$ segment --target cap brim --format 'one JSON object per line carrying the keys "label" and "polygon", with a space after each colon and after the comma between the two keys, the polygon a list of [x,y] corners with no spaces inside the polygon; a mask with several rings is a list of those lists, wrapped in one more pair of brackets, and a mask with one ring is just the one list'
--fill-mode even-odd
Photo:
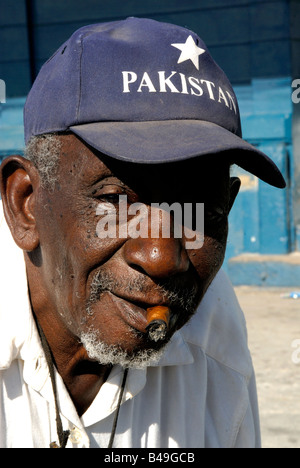
{"label": "cap brim", "polygon": [[180,161],[201,156],[227,153],[232,150],[232,162],[238,165],[271,185],[280,188],[284,188],[286,184],[282,175],[275,163],[265,154],[236,135],[213,123],[196,120],[174,120],[170,121],[122,122],[103,122],[83,124],[70,127],[70,130],[84,140],[88,144],[102,153],[117,159],[130,162],[152,164]]}

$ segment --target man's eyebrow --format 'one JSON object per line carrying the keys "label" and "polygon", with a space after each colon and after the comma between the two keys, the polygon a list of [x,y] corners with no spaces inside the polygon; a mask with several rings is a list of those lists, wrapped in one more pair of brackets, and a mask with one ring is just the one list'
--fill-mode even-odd
{"label": "man's eyebrow", "polygon": [[108,178],[114,177],[114,175],[109,168],[105,167],[102,169],[91,173],[87,181],[87,184],[90,186],[94,185]]}
{"label": "man's eyebrow", "polygon": [[126,184],[119,179],[109,171],[109,172],[100,176],[96,177],[91,181],[89,182],[89,186],[93,188],[94,187],[99,185],[100,184],[110,184],[108,183],[114,184],[118,184],[118,185],[126,187]]}

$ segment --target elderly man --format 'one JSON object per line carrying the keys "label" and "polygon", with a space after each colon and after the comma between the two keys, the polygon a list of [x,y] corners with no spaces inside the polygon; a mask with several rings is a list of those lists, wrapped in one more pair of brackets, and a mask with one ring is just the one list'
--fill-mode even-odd
{"label": "elderly man", "polygon": [[[248,350],[244,319],[228,279],[221,270],[227,240],[227,217],[240,186],[239,179],[230,177],[230,165],[236,163],[275,186],[284,188],[284,181],[276,166],[263,154],[242,140],[238,104],[228,79],[212,59],[205,45],[197,35],[181,27],[144,19],[129,18],[123,21],[87,26],[77,31],[44,65],[29,94],[25,108],[26,158],[17,155],[7,158],[1,165],[1,190],[5,220],[1,214],[0,399],[0,447],[132,447],[136,448],[259,447],[260,441],[254,372]],[[175,215],[165,207],[182,207],[182,235],[175,235]],[[163,235],[162,228],[168,220],[170,235]],[[204,227],[201,218],[200,204],[204,204]]]}

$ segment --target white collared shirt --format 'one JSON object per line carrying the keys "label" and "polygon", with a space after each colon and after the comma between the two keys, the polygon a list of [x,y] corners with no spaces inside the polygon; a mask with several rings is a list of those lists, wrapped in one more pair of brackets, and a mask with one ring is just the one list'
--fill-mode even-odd
{"label": "white collared shirt", "polygon": [[[120,410],[114,444],[114,448],[163,448],[240,447],[251,448],[260,446],[260,435],[255,380],[251,358],[248,350],[245,320],[227,276],[221,271],[214,280],[194,317],[172,339],[159,363],[144,370],[130,369]],[[47,448],[51,442],[57,441],[55,408],[50,376],[29,303],[25,265],[23,253],[14,243],[4,219],[0,205],[0,444],[0,448]],[[71,431],[67,448],[107,447],[112,428],[123,372],[121,366],[115,366],[91,405],[83,416],[79,417],[60,376],[57,374],[58,398],[63,427]]]}

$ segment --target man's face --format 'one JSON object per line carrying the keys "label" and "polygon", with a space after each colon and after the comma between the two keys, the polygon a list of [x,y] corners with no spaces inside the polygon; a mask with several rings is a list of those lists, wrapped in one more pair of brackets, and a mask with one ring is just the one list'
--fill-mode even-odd
{"label": "man's face", "polygon": [[[73,135],[61,136],[62,146],[58,182],[53,192],[40,188],[36,197],[35,213],[40,240],[38,250],[30,254],[30,260],[40,268],[40,303],[46,307],[50,316],[61,322],[62,326],[79,339],[86,340],[89,346],[97,348],[100,343],[124,351],[130,356],[141,350],[160,348],[164,342],[154,343],[148,339],[146,331],[146,308],[158,305],[170,306],[171,312],[170,329],[166,340],[179,328],[183,326],[194,312],[223,261],[227,236],[227,217],[230,197],[228,165],[209,164],[203,160],[161,165],[138,165],[121,162],[105,157],[92,150]],[[96,231],[100,219],[99,207],[106,203],[118,208],[121,195],[126,196],[128,205],[139,202],[148,207],[153,203],[203,203],[205,208],[205,228],[204,245],[200,248],[186,248],[186,238],[163,237],[151,238],[151,234],[142,238],[122,237],[100,238]]]}

